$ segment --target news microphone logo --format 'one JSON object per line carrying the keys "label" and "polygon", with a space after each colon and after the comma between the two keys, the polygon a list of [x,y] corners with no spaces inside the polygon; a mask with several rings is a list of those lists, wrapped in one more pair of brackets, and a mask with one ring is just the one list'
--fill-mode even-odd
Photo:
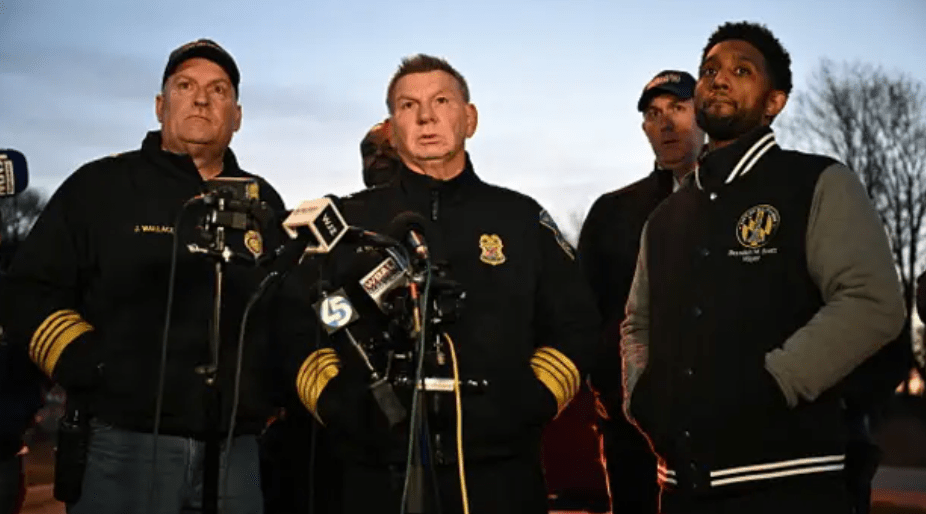
{"label": "news microphone logo", "polygon": [[291,238],[296,238],[298,234],[297,229],[301,227],[306,227],[310,229],[315,239],[315,245],[307,247],[306,252],[313,253],[326,253],[337,244],[348,231],[347,224],[332,200],[328,197],[304,202],[297,207],[283,223],[284,228]]}
{"label": "news microphone logo", "polygon": [[407,278],[403,271],[394,258],[388,257],[375,268],[360,280],[360,284],[364,291],[373,299],[377,306],[381,311],[386,312],[386,308],[384,304],[384,298],[389,291],[407,284]]}
{"label": "news microphone logo", "polygon": [[318,317],[329,335],[357,320],[359,316],[348,299],[343,289],[339,289],[325,297],[313,305]]}
{"label": "news microphone logo", "polygon": [[0,197],[17,195],[26,189],[28,184],[28,177],[26,160],[23,154],[15,150],[0,150]]}

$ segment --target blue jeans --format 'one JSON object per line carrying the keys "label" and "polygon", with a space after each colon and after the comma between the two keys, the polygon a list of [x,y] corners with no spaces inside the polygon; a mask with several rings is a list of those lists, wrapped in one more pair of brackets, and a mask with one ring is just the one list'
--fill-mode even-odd
{"label": "blue jeans", "polygon": [[[77,502],[67,505],[67,514],[181,514],[202,512],[203,472],[205,443],[191,438],[158,435],[156,470],[152,465],[153,434],[129,431],[91,421],[91,434],[81,496]],[[256,436],[237,436],[229,453],[223,439],[221,452],[219,486],[219,509],[222,514],[262,514],[263,510]]]}

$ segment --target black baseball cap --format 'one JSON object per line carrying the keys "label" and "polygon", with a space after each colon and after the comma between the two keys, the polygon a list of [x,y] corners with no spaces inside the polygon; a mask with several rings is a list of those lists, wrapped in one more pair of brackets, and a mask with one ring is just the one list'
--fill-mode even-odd
{"label": "black baseball cap", "polygon": [[688,73],[683,71],[673,70],[664,70],[659,73],[645,86],[637,105],[638,111],[642,112],[647,108],[649,103],[654,97],[664,93],[672,94],[684,100],[692,98],[694,91],[696,80]]}
{"label": "black baseball cap", "polygon": [[181,64],[187,60],[198,57],[209,60],[220,66],[227,73],[237,95],[240,78],[239,71],[231,55],[214,41],[207,39],[199,39],[180,46],[171,52],[162,78],[162,88],[170,76],[174,73]]}

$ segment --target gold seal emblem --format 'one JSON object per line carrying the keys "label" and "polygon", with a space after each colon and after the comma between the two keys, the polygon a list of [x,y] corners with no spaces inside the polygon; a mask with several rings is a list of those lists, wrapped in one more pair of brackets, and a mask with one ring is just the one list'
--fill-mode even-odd
{"label": "gold seal emblem", "polygon": [[254,230],[248,230],[244,236],[244,245],[253,255],[256,258],[260,257],[263,252],[263,243],[262,238],[259,232]]}
{"label": "gold seal emblem", "polygon": [[506,258],[503,252],[503,244],[501,239],[497,234],[488,235],[484,234],[480,237],[479,244],[482,251],[480,256],[480,260],[485,263],[495,266],[505,262]]}
{"label": "gold seal emblem", "polygon": [[736,236],[739,243],[746,248],[760,248],[765,246],[775,234],[780,224],[780,216],[778,211],[771,205],[763,204],[752,207],[741,215],[736,227]]}

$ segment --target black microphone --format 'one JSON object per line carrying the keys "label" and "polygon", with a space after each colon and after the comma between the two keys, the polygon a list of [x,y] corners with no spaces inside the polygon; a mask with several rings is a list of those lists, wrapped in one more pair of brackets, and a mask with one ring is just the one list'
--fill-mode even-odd
{"label": "black microphone", "polygon": [[425,218],[419,214],[411,211],[404,211],[395,216],[388,225],[387,233],[394,238],[404,242],[413,252],[421,258],[426,260],[430,258],[430,251],[427,242],[427,238],[435,234],[436,231],[431,228],[431,223]]}
{"label": "black microphone", "polygon": [[334,197],[328,196],[315,200],[304,201],[296,209],[283,213],[284,220],[281,225],[291,240],[279,246],[263,262],[269,262],[268,272],[258,289],[262,291],[272,282],[285,275],[298,264],[307,255],[320,255],[330,253],[344,237],[348,233],[349,229],[336,205]]}
{"label": "black microphone", "polygon": [[284,275],[301,262],[302,258],[307,254],[306,250],[309,245],[315,241],[314,233],[306,227],[298,227],[296,230],[296,237],[280,246],[269,257],[270,264],[267,269],[267,274],[264,281],[273,280],[278,276]]}
{"label": "black microphone", "polygon": [[409,283],[409,277],[407,271],[394,256],[390,255],[363,277],[359,281],[362,289],[374,302],[382,313],[388,313],[390,309],[387,299],[390,292],[399,288],[406,287]]}
{"label": "black microphone", "polygon": [[343,288],[329,292],[331,285],[321,283],[321,299],[313,305],[314,310],[325,331],[331,336],[339,332],[345,336],[350,344],[358,353],[369,373],[371,382],[368,386],[378,405],[385,416],[390,427],[394,427],[405,419],[407,415],[406,409],[398,398],[387,376],[379,374],[371,362],[369,356],[350,330],[350,326],[360,319],[359,311],[352,304]]}
{"label": "black microphone", "polygon": [[15,150],[7,149],[5,150],[0,150],[0,197],[14,196],[23,192],[28,187],[28,176],[27,163],[25,157],[21,152]]}

